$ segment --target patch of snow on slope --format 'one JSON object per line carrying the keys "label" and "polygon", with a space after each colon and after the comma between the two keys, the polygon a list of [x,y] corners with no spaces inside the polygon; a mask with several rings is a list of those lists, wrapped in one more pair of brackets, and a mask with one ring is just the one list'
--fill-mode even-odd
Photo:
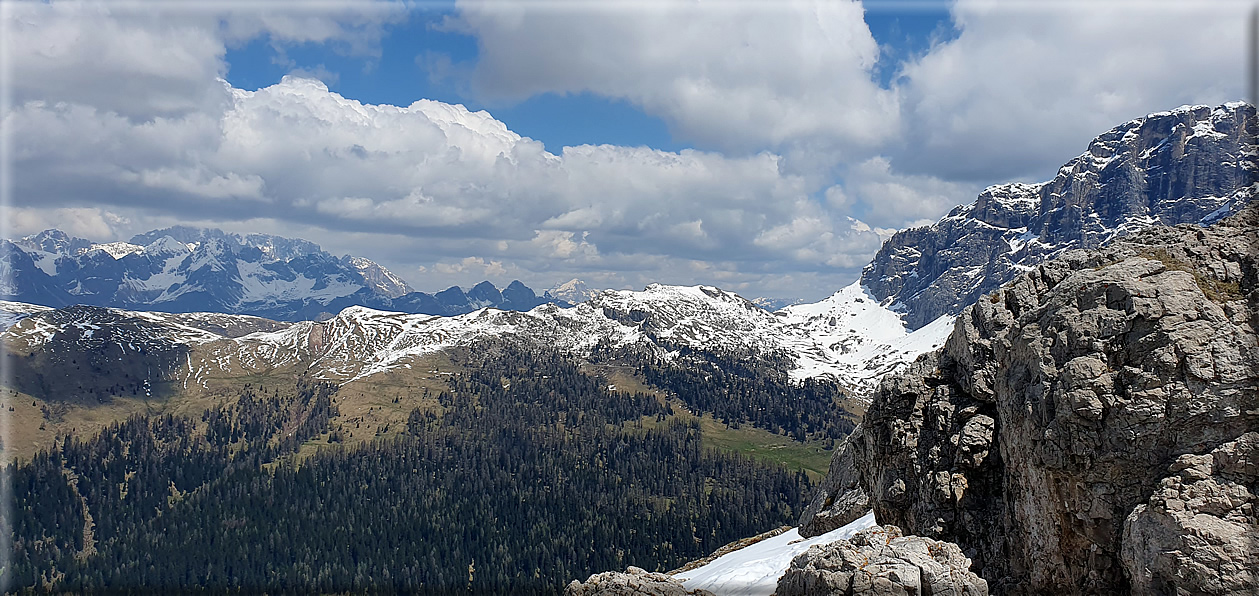
{"label": "patch of snow on slope", "polygon": [[1028,230],[1025,226],[1020,228],[1010,230],[1018,235],[1006,238],[1006,241],[1010,248],[1010,253],[1016,253],[1031,241],[1038,239],[1037,235],[1033,232]]}
{"label": "patch of snow on slope", "polygon": [[324,305],[337,298],[352,295],[361,288],[358,284],[344,279],[340,274],[326,277],[324,287],[316,289],[319,280],[309,278],[300,272],[291,282],[283,279],[260,263],[241,261],[236,264],[243,293],[240,304],[310,299]]}
{"label": "patch of snow on slope", "polygon": [[108,254],[116,260],[120,259],[129,254],[143,251],[143,247],[138,245],[125,242],[110,242],[112,243],[92,244],[88,250],[102,250]]}
{"label": "patch of snow on slope", "polygon": [[21,320],[35,313],[53,310],[55,310],[49,307],[19,302],[7,301],[0,300],[0,331],[6,330]]}
{"label": "patch of snow on slope", "polygon": [[808,539],[801,539],[798,529],[794,528],[784,533],[722,556],[704,566],[677,574],[676,578],[684,580],[684,585],[688,590],[702,589],[725,596],[737,596],[770,595],[775,592],[778,580],[790,565],[792,559],[815,545],[827,544],[848,538],[860,531],[875,525],[873,511],[853,522],[830,532]]}
{"label": "patch of snow on slope", "polygon": [[58,269],[56,263],[57,259],[64,255],[31,249],[26,251],[32,258],[36,266],[45,273],[50,276],[56,276]]}
{"label": "patch of snow on slope", "polygon": [[230,250],[220,241],[214,241],[199,246],[198,250],[192,253],[186,265],[186,271],[193,272],[206,268],[212,271],[226,271],[225,261],[234,260],[234,258],[229,258]]}
{"label": "patch of snow on slope", "polygon": [[[183,261],[187,257],[187,253],[167,257],[160,272],[154,273],[145,279],[138,279],[127,276],[124,280],[124,284],[135,291],[140,292],[157,292],[170,299],[182,292],[174,294],[166,294],[170,287],[176,284],[184,284],[187,280],[187,276],[179,272],[179,268]],[[182,288],[186,291],[191,288]]]}
{"label": "patch of snow on slope", "polygon": [[1227,134],[1220,132],[1215,129],[1215,122],[1211,119],[1209,119],[1196,121],[1193,126],[1193,136],[1207,136],[1221,138],[1227,138]]}
{"label": "patch of snow on slope", "polygon": [[788,307],[778,312],[786,325],[796,330],[806,340],[793,346],[800,355],[796,369],[790,373],[796,379],[828,375],[855,386],[869,388],[885,375],[916,359],[919,355],[940,346],[951,331],[953,318],[945,316],[911,333],[906,331],[900,314],[892,308],[881,306],[858,281],[817,303]]}

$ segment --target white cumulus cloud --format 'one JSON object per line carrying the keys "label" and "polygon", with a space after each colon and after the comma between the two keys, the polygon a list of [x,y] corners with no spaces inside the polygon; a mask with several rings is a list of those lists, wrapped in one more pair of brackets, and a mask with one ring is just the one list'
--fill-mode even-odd
{"label": "white cumulus cloud", "polygon": [[870,75],[880,51],[864,22],[862,4],[848,0],[776,2],[772,3],[660,1],[637,5],[624,3],[574,4],[459,1],[459,19],[452,26],[476,36],[480,51],[472,76],[475,89],[490,98],[519,99],[543,93],[590,93],[627,99],[665,120],[678,137],[709,147],[735,152],[802,145],[838,152],[850,146],[871,147],[893,136],[898,113],[894,95],[875,84]]}
{"label": "white cumulus cloud", "polygon": [[951,13],[960,35],[936,46],[923,56],[904,65],[899,89],[905,114],[903,144],[896,163],[902,170],[991,184],[1014,178],[1040,179],[1052,175],[1060,164],[1081,153],[1093,137],[1125,121],[1184,104],[1213,104],[1242,99],[1246,60],[1245,27],[1254,2],[992,2],[988,0],[957,0]]}
{"label": "white cumulus cloud", "polygon": [[1246,3],[999,3],[959,0],[950,9],[958,34],[901,64],[890,86],[876,82],[881,52],[854,1],[585,3],[459,2],[446,28],[475,37],[476,61],[458,65],[428,49],[414,63],[439,66],[491,106],[545,94],[590,93],[628,102],[665,121],[677,138],[697,148],[678,151],[610,145],[579,145],[551,152],[488,113],[424,98],[399,106],[361,102],[331,91],[337,76],[315,64],[283,80],[253,91],[228,84],[227,50],[265,37],[280,63],[299,44],[322,44],[369,61],[379,59],[390,26],[408,18],[402,4],[341,2],[203,5],[142,11],[140,5],[79,2],[9,3],[2,15],[8,105],[2,116],[10,176],[8,222],[15,233],[53,224],[94,240],[124,239],[129,233],[179,223],[307,237],[334,252],[361,254],[397,270],[422,289],[518,277],[537,289],[578,276],[614,288],[652,283],[715,283],[740,292],[820,297],[851,281],[891,230],[933,220],[991,183],[1048,176],[1101,132],[1130,118],[1187,103],[1217,103],[1241,96]]}

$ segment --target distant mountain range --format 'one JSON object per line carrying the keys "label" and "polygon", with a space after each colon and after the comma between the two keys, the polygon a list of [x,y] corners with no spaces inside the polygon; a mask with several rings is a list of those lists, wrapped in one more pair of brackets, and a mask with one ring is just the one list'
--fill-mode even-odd
{"label": "distant mountain range", "polygon": [[505,310],[527,310],[548,302],[565,303],[562,298],[540,297],[517,280],[501,290],[485,281],[466,291],[456,286],[433,294],[416,291],[401,278],[369,259],[348,255],[337,258],[310,241],[263,234],[236,235],[217,230],[178,226],[135,235],[129,242],[96,243],[53,229],[12,241],[0,241],[0,291],[8,300],[55,307],[77,304],[169,312],[212,312],[252,315],[282,321],[325,319],[352,305],[410,313],[453,316],[489,306]]}
{"label": "distant mountain range", "polygon": [[254,374],[298,364],[321,378],[343,382],[410,366],[416,357],[488,338],[512,338],[563,350],[579,358],[595,358],[608,349],[629,350],[667,361],[684,350],[779,357],[792,378],[830,377],[861,393],[887,374],[942,344],[958,311],[1027,268],[1071,248],[1091,247],[1152,224],[1207,224],[1236,211],[1258,194],[1255,108],[1235,102],[1218,107],[1184,107],[1129,122],[1098,137],[1084,154],[1068,162],[1050,183],[993,185],[972,204],[957,208],[933,225],[899,232],[883,246],[857,282],[816,303],[791,305],[772,313],[753,302],[719,288],[652,285],[641,291],[592,291],[577,279],[558,285],[540,297],[517,281],[500,291],[486,281],[465,292],[457,287],[430,295],[414,291],[386,269],[364,258],[331,256],[309,242],[262,235],[237,236],[213,230],[171,228],[137,236],[132,242],[98,245],[53,231],[2,244],[6,291],[16,301],[57,307],[72,303],[172,312],[202,311],[254,315],[295,324],[243,320],[216,332],[194,318],[75,307],[73,317],[15,302],[2,305],[8,345],[22,353],[39,353],[45,345],[65,344],[108,321],[144,319],[138,328],[190,351],[161,365],[188,384],[218,375]]}
{"label": "distant mountain range", "polygon": [[[500,339],[557,350],[578,359],[594,361],[626,354],[640,354],[662,364],[678,359],[686,351],[780,359],[792,380],[826,376],[853,388],[863,386],[941,344],[951,327],[949,319],[907,335],[896,316],[883,308],[854,284],[826,301],[770,313],[734,293],[707,286],[669,286],[654,283],[641,291],[604,291],[576,306],[544,305],[525,312],[491,309],[450,317],[380,311],[364,307],[349,307],[324,322],[281,323],[244,315],[154,313],[84,306],[56,309],[0,301],[0,309],[14,325],[3,335],[6,349],[16,355],[44,354],[51,358],[96,363],[102,370],[121,367],[154,375],[151,384],[172,382],[184,388],[211,387],[212,381],[302,369],[316,378],[344,384],[385,372],[409,370],[424,357],[452,348],[472,347],[485,340]],[[27,372],[27,359],[13,364],[27,382],[22,391],[38,395],[43,384],[63,382],[62,376],[37,367]],[[88,389],[63,388],[59,393],[68,397]]]}

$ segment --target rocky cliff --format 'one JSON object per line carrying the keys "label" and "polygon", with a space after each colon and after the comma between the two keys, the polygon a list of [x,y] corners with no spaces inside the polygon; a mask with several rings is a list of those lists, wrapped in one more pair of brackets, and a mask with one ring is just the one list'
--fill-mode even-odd
{"label": "rocky cliff", "polygon": [[1153,593],[1218,594],[1259,591],[1259,402],[1259,207],[1252,206],[1213,226],[1154,227],[1119,240],[1100,250],[1073,250],[1031,268],[962,312],[946,345],[880,385],[862,423],[835,458],[851,460],[854,476],[829,478],[800,526],[817,532],[867,495],[880,523],[897,525],[909,533],[958,543],[996,593]]}
{"label": "rocky cliff", "polygon": [[973,204],[956,208],[934,225],[899,232],[884,245],[863,272],[861,283],[875,298],[905,314],[906,326],[915,330],[945,314],[953,314],[1037,264],[1071,249],[1096,248],[1111,239],[1153,224],[1210,223],[1232,213],[1259,194],[1259,147],[1256,143],[1259,127],[1254,105],[1231,103],[1216,107],[1188,106],[1127,122],[1096,138],[1084,153],[1063,166],[1052,180],[1038,184],[1001,184],[986,189]]}

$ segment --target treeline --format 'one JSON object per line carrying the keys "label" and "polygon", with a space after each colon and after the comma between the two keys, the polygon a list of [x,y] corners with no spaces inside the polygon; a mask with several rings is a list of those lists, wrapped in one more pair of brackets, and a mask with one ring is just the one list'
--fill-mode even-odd
{"label": "treeline", "polygon": [[617,354],[616,358],[633,362],[647,382],[675,396],[694,411],[713,414],[716,419],[730,426],[748,424],[802,441],[823,440],[830,449],[835,441],[848,435],[855,427],[854,416],[839,407],[836,401],[842,394],[839,384],[826,379],[810,378],[798,383],[791,381],[785,371],[790,370],[790,362],[772,355],[748,355],[696,350],[679,345],[674,351],[675,356],[669,360],[642,354]]}
{"label": "treeline", "polygon": [[[467,355],[464,374],[454,376],[433,407],[411,411],[405,434],[354,448],[325,449],[298,462],[288,455],[325,431],[336,412],[329,386],[307,387],[291,398],[247,391],[235,404],[208,412],[198,420],[172,417],[134,418],[86,441],[68,440],[14,470],[16,505],[4,523],[15,535],[14,559],[4,578],[15,591],[119,592],[226,591],[285,593],[372,591],[507,593],[555,593],[570,579],[629,565],[666,570],[703,555],[732,540],[793,522],[809,493],[807,477],[732,454],[703,449],[698,424],[677,421],[653,395],[609,391],[605,381],[581,373],[569,360],[547,352],[494,344]],[[90,545],[85,538],[84,501],[92,518]]]}
{"label": "treeline", "polygon": [[8,566],[0,571],[0,585],[20,591],[37,588],[52,591],[78,591],[103,588],[105,577],[126,578],[121,573],[147,557],[138,558],[132,546],[151,534],[153,520],[166,513],[177,512],[184,496],[214,483],[257,474],[263,464],[297,449],[301,443],[322,432],[337,411],[330,401],[336,386],[324,383],[302,383],[290,394],[261,395],[247,385],[234,403],[206,411],[200,420],[165,415],[150,417],[138,415],[105,428],[99,435],[82,441],[70,435],[23,466],[8,465],[5,473],[13,477],[13,508],[0,517],[0,526],[14,538]]}

